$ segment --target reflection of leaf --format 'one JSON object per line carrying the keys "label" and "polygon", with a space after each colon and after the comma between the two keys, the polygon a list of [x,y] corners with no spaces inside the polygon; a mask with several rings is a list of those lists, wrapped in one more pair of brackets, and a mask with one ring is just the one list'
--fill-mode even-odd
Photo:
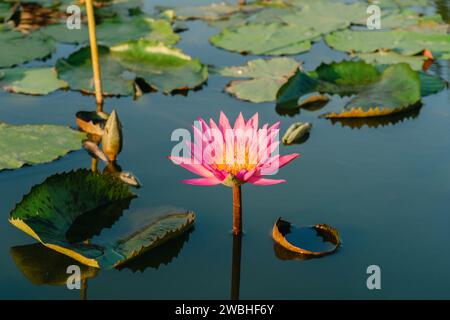
{"label": "reflection of leaf", "polygon": [[297,259],[304,260],[305,256],[321,257],[335,252],[339,247],[341,243],[339,234],[337,230],[330,226],[325,224],[319,224],[307,227],[296,227],[292,225],[289,222],[279,218],[274,225],[273,229],[272,236],[276,243],[291,253],[289,254],[283,254],[283,251],[278,249],[277,247],[274,247],[276,255],[283,259]]}
{"label": "reflection of leaf", "polygon": [[295,73],[299,66],[298,62],[289,58],[275,58],[268,60],[260,59],[249,61],[245,66],[224,68],[219,71],[220,75],[241,78],[250,78],[250,80],[231,81],[224,90],[240,99],[247,100],[254,102],[266,102],[275,100],[277,92],[282,85]]}
{"label": "reflection of leaf", "polygon": [[38,32],[34,32],[28,36],[18,32],[5,30],[0,27],[0,67],[8,67],[12,66],[36,59],[43,58],[47,56],[53,52],[55,48],[55,42],[51,39]]}
{"label": "reflection of leaf", "polygon": [[73,258],[84,264],[94,267],[112,268],[121,264],[181,234],[192,225],[195,217],[193,213],[187,212],[176,212],[159,218],[127,236],[111,242],[102,244],[89,243],[83,242],[101,231],[102,228],[109,227],[120,217],[123,209],[127,208],[130,200],[134,196],[127,185],[111,175],[105,175],[85,170],[54,175],[32,189],[14,209],[10,215],[10,222],[48,247]]}
{"label": "reflection of leaf", "polygon": [[81,149],[81,141],[85,135],[79,132],[63,126],[53,125],[9,125],[0,123],[0,171],[6,169],[16,169],[21,167],[26,164],[30,165],[50,162],[66,154],[71,151]]}
{"label": "reflection of leaf", "polygon": [[419,102],[421,98],[421,87],[419,75],[406,64],[396,64],[385,69],[379,81],[368,86],[359,92],[356,97],[349,101],[342,112],[338,113],[330,113],[324,116],[328,118],[346,118],[382,116],[403,111]]}
{"label": "reflection of leaf", "polygon": [[[39,243],[29,245],[17,246],[10,248],[10,253],[15,263],[29,281],[36,285],[48,285],[65,286],[67,282],[67,268],[71,265],[77,265],[76,261],[64,255],[58,253],[46,247]],[[98,274],[98,269],[82,265],[79,265],[81,272],[81,280],[93,278]]]}
{"label": "reflection of leaf", "polygon": [[1,85],[8,91],[19,93],[35,95],[45,95],[61,88],[64,88],[68,86],[66,82],[58,79],[55,69],[46,67],[44,68],[17,68],[4,70],[5,75],[0,81]]}
{"label": "reflection of leaf", "polygon": [[364,31],[346,30],[333,33],[326,36],[326,41],[328,45],[337,50],[351,52],[374,52],[379,49],[390,49],[406,55],[412,55],[417,54],[426,49],[430,50],[434,54],[446,54],[450,53],[450,34],[433,34],[414,32],[396,30],[379,32],[369,31]]}
{"label": "reflection of leaf", "polygon": [[375,128],[398,124],[404,121],[417,118],[420,112],[421,106],[420,104],[403,112],[385,116],[381,117],[357,118],[334,118],[330,119],[333,125],[339,124],[343,127],[348,127],[352,129],[360,129],[365,126],[369,128]]}
{"label": "reflection of leaf", "polygon": [[118,267],[119,270],[125,269],[129,269],[135,272],[139,271],[142,272],[148,268],[153,268],[158,269],[162,265],[168,265],[173,259],[177,258],[183,247],[189,240],[190,235],[194,228],[191,228],[184,233],[177,237],[143,254],[142,255],[123,264]]}
{"label": "reflection of leaf", "polygon": [[253,24],[240,26],[232,28],[225,28],[220,33],[215,35],[210,38],[211,43],[217,47],[232,51],[243,53],[248,53],[258,55],[271,55],[296,54],[310,50],[311,46],[310,40],[314,39],[319,35],[317,32],[305,27],[297,26],[284,25],[273,23],[275,24]]}

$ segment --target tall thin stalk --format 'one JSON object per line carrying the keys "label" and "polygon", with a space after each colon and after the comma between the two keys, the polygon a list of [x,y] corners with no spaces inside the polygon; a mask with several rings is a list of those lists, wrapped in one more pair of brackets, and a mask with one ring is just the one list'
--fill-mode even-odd
{"label": "tall thin stalk", "polygon": [[239,185],[235,185],[232,187],[233,191],[233,234],[236,235],[241,235],[242,231],[242,207],[241,190],[241,186]]}
{"label": "tall thin stalk", "polygon": [[99,112],[103,111],[103,100],[102,91],[101,76],[99,60],[97,43],[95,27],[95,21],[93,4],[92,0],[86,0],[85,2],[88,19],[88,24],[90,43],[93,72],[95,91],[97,106],[97,111]]}

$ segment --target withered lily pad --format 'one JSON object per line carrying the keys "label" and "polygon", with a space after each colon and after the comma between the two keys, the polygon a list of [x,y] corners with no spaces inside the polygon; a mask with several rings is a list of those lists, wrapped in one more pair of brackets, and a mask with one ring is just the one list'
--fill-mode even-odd
{"label": "withered lily pad", "polygon": [[6,169],[17,169],[27,164],[32,165],[50,162],[70,152],[81,148],[81,141],[86,136],[82,133],[64,126],[54,125],[10,125],[2,123],[0,126],[0,148],[2,151],[0,155],[0,171]]}
{"label": "withered lily pad", "polygon": [[55,49],[55,44],[52,39],[38,32],[34,32],[30,35],[26,35],[15,31],[11,31],[6,28],[0,28],[0,67],[9,67],[27,62],[36,59],[44,58],[52,53]]}
{"label": "withered lily pad", "polygon": [[90,239],[104,228],[112,226],[129,204],[134,195],[130,190],[129,186],[112,175],[83,170],[54,175],[48,178],[42,183],[34,187],[11,212],[9,221],[14,225],[46,246],[91,267],[110,269],[120,265],[184,232],[193,224],[195,216],[192,212],[175,212],[165,215],[134,231],[127,236],[105,243],[93,243]]}
{"label": "withered lily pad", "polygon": [[87,111],[80,111],[76,113],[76,122],[80,129],[85,132],[91,134],[99,136],[103,136],[103,128],[109,115],[102,113]]}
{"label": "withered lily pad", "polygon": [[16,68],[4,70],[4,77],[0,79],[0,84],[5,90],[16,93],[20,93],[34,95],[45,95],[62,88],[68,87],[68,85],[65,81],[58,79],[56,71],[54,68],[45,67],[41,68]]}
{"label": "withered lily pad", "polygon": [[273,228],[272,235],[275,242],[290,253],[283,255],[285,259],[303,259],[306,257],[321,257],[335,252],[339,247],[341,243],[339,234],[337,230],[330,226],[325,224],[318,224],[313,226],[303,227],[298,227],[294,226],[289,222],[279,218],[275,223]]}
{"label": "withered lily pad", "polygon": [[246,65],[237,67],[227,67],[219,70],[219,73],[224,76],[240,78],[251,78],[248,80],[240,80],[232,81],[226,86],[225,91],[243,100],[247,100],[256,103],[274,101],[279,88],[296,72],[300,65],[296,60],[288,58],[274,58],[269,60],[260,59],[249,61]]}
{"label": "withered lily pad", "polygon": [[384,70],[379,81],[368,86],[359,92],[357,96],[350,101],[345,107],[343,111],[338,113],[330,113],[324,116],[328,118],[350,118],[383,116],[400,112],[419,103],[421,98],[421,85],[419,75],[406,64],[398,64],[389,67]]}

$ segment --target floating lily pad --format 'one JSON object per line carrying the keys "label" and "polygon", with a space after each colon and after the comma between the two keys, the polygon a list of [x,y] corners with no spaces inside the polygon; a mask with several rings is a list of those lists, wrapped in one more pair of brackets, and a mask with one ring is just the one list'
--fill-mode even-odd
{"label": "floating lily pad", "polygon": [[274,58],[269,60],[259,59],[249,61],[246,65],[237,67],[229,67],[221,69],[219,73],[224,76],[242,78],[250,78],[250,80],[245,80],[231,81],[224,90],[240,99],[257,103],[262,102],[274,101],[279,88],[296,72],[300,65],[296,60],[288,58]]}
{"label": "floating lily pad", "polygon": [[369,63],[374,64],[389,64],[406,63],[410,65],[414,70],[422,70],[423,65],[427,58],[422,55],[409,56],[403,55],[393,51],[378,51],[380,52],[368,53],[363,53],[355,54],[355,56]]}
{"label": "floating lily pad", "polygon": [[337,50],[351,52],[374,52],[380,49],[390,49],[406,55],[414,55],[419,53],[426,49],[430,51],[434,54],[448,54],[450,51],[450,34],[445,34],[423,33],[397,30],[393,31],[364,31],[346,30],[333,33],[326,36],[326,41],[328,45]]}
{"label": "floating lily pad", "polygon": [[389,67],[384,70],[379,81],[368,86],[364,89],[346,105],[343,111],[338,113],[330,113],[325,116],[328,118],[344,118],[373,117],[382,116],[400,112],[418,103],[421,98],[421,87],[419,75],[415,72],[406,64],[398,64]]}
{"label": "floating lily pad", "polygon": [[6,169],[16,169],[21,167],[26,164],[32,165],[37,164],[50,162],[70,152],[81,148],[81,141],[85,136],[84,134],[64,126],[52,125],[9,125],[4,123],[0,125],[0,150],[2,150],[0,157],[0,171]]}
{"label": "floating lily pad", "polygon": [[38,32],[27,35],[15,31],[5,30],[0,28],[0,67],[9,67],[27,62],[36,59],[44,58],[52,53],[55,49],[55,44],[52,39]]}
{"label": "floating lily pad", "polygon": [[4,74],[4,78],[0,78],[0,85],[6,90],[11,92],[35,95],[45,95],[62,88],[68,87],[67,83],[57,78],[56,70],[52,68],[43,67],[45,68],[18,68],[3,70]]}
{"label": "floating lily pad", "polygon": [[111,47],[111,53],[112,57],[128,70],[134,72],[138,77],[142,78],[153,88],[161,91],[167,93],[177,90],[182,90],[196,88],[205,82],[208,76],[207,67],[201,64],[200,61],[182,53],[181,50],[169,47],[163,44],[145,40],[133,41]]}
{"label": "floating lily pad", "polygon": [[[163,20],[157,20],[140,16],[125,20],[116,18],[112,19],[107,19],[96,27],[97,40],[99,44],[109,46],[135,39],[144,39],[162,42],[169,45],[175,44],[180,38],[173,30],[170,22]],[[43,33],[51,37],[60,42],[67,43],[79,43],[83,44],[89,42],[89,38],[87,25],[83,24],[81,29],[69,30],[64,22],[63,24],[51,25],[45,27],[41,29]]]}
{"label": "floating lily pad", "polygon": [[[95,89],[92,71],[91,56],[90,47],[85,47],[72,54],[67,59],[59,59],[56,64],[57,71],[60,78],[68,83],[71,89],[88,93],[94,93]],[[118,62],[111,57],[109,48],[100,45],[98,48],[101,71],[102,91],[104,95],[121,95],[125,96],[134,94],[134,86],[135,74],[128,71]]]}
{"label": "floating lily pad", "polygon": [[[59,253],[46,247],[39,243],[17,246],[10,248],[10,253],[16,265],[29,281],[35,285],[66,286],[68,277],[67,268],[72,265],[77,264],[76,260],[74,260],[65,255]],[[79,265],[80,269],[80,280],[84,280],[94,278],[99,273],[99,269],[90,267],[83,265]]]}
{"label": "floating lily pad", "polygon": [[240,8],[238,5],[234,5],[221,2],[223,3],[213,3],[209,5],[199,6],[187,6],[171,7],[157,6],[155,9],[161,12],[168,10],[173,10],[177,19],[182,20],[192,20],[196,19],[209,20],[214,20],[223,19],[240,10]]}
{"label": "floating lily pad", "polygon": [[[344,61],[338,63],[322,64],[314,71],[307,73],[301,70],[299,70],[281,87],[277,94],[277,108],[281,110],[298,109],[299,105],[309,101],[311,96],[317,96],[317,93],[323,93],[345,95],[350,95],[359,93],[370,85],[375,83],[380,80],[381,74],[387,67],[386,65],[372,65],[368,64],[363,61]],[[419,75],[421,86],[420,96],[425,96],[436,93],[445,88],[446,84],[443,80],[436,76],[428,75],[422,72],[415,72]]]}
{"label": "floating lily pad", "polygon": [[241,53],[246,53],[258,55],[273,55],[296,54],[310,50],[311,46],[311,40],[317,37],[320,34],[308,28],[300,26],[280,25],[282,24],[253,24],[240,26],[233,28],[225,28],[220,33],[215,35],[210,38],[212,44],[220,48]]}
{"label": "floating lily pad", "polygon": [[313,226],[303,227],[298,227],[294,226],[289,222],[279,218],[274,225],[272,235],[274,241],[292,254],[284,256],[288,259],[301,259],[306,256],[321,257],[335,252],[339,247],[341,243],[338,231],[330,226],[325,224],[318,224]]}
{"label": "floating lily pad", "polygon": [[86,265],[98,268],[112,268],[118,266],[148,250],[153,248],[179,235],[189,228],[193,223],[195,216],[192,212],[176,212],[159,218],[133,232],[129,235],[107,243],[94,243],[86,241],[106,227],[110,227],[118,218],[134,195],[126,184],[109,174],[102,174],[82,169],[49,177],[42,183],[34,187],[10,213],[10,222],[49,248],[73,258]]}

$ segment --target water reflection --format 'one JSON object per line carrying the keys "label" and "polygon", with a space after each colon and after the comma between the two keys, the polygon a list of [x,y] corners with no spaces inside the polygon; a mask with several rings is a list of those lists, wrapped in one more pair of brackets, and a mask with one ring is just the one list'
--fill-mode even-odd
{"label": "water reflection", "polygon": [[81,264],[80,263],[62,254],[56,252],[39,243],[10,247],[10,253],[17,267],[22,273],[32,284],[37,285],[65,286],[68,278],[67,269],[70,265],[79,265],[81,272],[82,287],[80,291],[82,299],[87,297],[87,279],[91,279],[97,276],[101,270]]}

